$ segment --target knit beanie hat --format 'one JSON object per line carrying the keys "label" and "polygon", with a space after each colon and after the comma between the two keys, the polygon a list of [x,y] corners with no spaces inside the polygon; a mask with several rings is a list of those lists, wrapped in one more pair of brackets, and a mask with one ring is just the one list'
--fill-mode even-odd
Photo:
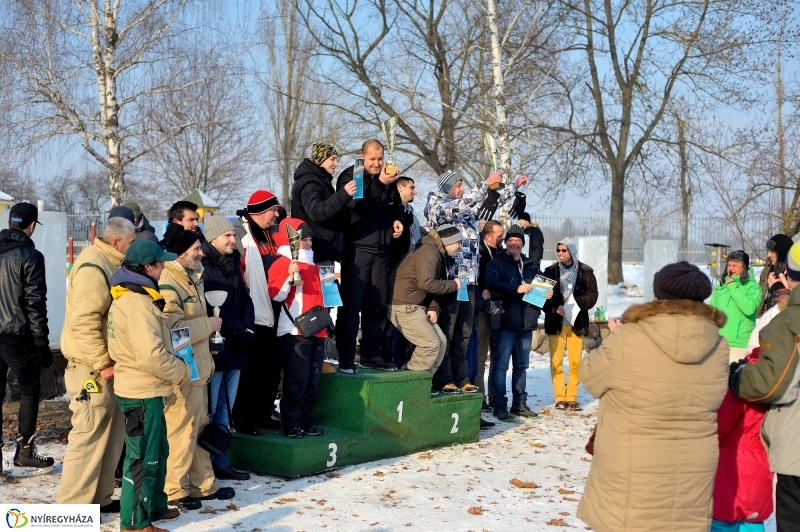
{"label": "knit beanie hat", "polygon": [[707,275],[702,272],[698,267],[685,261],[669,264],[654,274],[653,288],[655,297],[660,300],[673,300],[686,299],[702,302],[712,294],[712,285]]}
{"label": "knit beanie hat", "polygon": [[443,224],[436,229],[436,233],[439,235],[440,240],[444,246],[460,242],[462,242],[461,234],[457,227],[451,224]]}
{"label": "knit beanie hat", "polygon": [[247,208],[247,212],[250,214],[261,214],[272,208],[279,206],[278,200],[274,194],[265,190],[258,190],[252,194],[248,201]]}
{"label": "knit beanie hat", "polygon": [[729,262],[733,260],[739,261],[743,263],[745,271],[747,271],[749,267],[749,255],[745,251],[741,250],[735,250],[728,253],[727,260]]}
{"label": "knit beanie hat", "polygon": [[437,184],[440,191],[445,193],[456,183],[461,180],[463,180],[461,176],[451,171],[446,171],[437,178]]}
{"label": "knit beanie hat", "polygon": [[138,217],[142,215],[141,209],[139,205],[133,201],[123,202],[122,206],[130,208],[135,216]]}
{"label": "knit beanie hat", "polygon": [[120,205],[112,208],[109,213],[108,218],[119,217],[129,220],[131,223],[135,224],[134,213],[132,209],[124,205]]}
{"label": "knit beanie hat", "polygon": [[518,225],[514,223],[508,230],[505,235],[504,242],[507,242],[509,238],[517,238],[521,239],[524,244],[525,238],[524,230]]}
{"label": "knit beanie hat", "polygon": [[793,244],[791,237],[783,234],[776,234],[767,241],[766,246],[766,250],[775,252],[777,256],[777,262],[785,262],[788,253]]}
{"label": "knit beanie hat", "polygon": [[800,281],[800,243],[795,242],[792,246],[789,251],[786,258],[786,272],[787,276],[796,281]]}
{"label": "knit beanie hat", "polygon": [[233,225],[225,216],[206,216],[204,220],[203,233],[207,241],[211,242],[217,237],[230,231],[234,231]]}
{"label": "knit beanie hat", "polygon": [[200,235],[192,231],[184,229],[180,224],[170,223],[167,228],[164,237],[165,250],[180,256],[191,247],[194,243],[200,239]]}
{"label": "knit beanie hat", "polygon": [[310,159],[315,165],[319,166],[330,157],[334,155],[338,156],[338,153],[332,144],[324,143],[313,143],[311,150],[311,155]]}

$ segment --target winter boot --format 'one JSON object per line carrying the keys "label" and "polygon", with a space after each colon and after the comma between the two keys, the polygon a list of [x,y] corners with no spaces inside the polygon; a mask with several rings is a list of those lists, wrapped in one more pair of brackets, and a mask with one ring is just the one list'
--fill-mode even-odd
{"label": "winter boot", "polygon": [[36,433],[26,440],[22,435],[18,435],[16,439],[16,449],[13,462],[14,466],[12,473],[12,477],[26,477],[43,474],[51,473],[53,469],[54,459],[50,457],[45,457],[41,456],[36,453],[35,443]]}

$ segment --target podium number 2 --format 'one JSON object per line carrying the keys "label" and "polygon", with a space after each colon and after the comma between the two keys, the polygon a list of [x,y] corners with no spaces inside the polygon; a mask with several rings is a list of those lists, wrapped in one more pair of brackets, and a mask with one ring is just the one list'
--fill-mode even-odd
{"label": "podium number 2", "polygon": [[329,467],[333,467],[335,464],[337,459],[337,455],[336,455],[338,447],[335,443],[330,443],[328,447],[330,450],[330,455],[331,459],[330,460],[326,462],[326,466]]}
{"label": "podium number 2", "polygon": [[397,408],[398,416],[398,423],[402,423],[403,409],[404,402],[402,401],[401,400]]}
{"label": "podium number 2", "polygon": [[452,428],[450,432],[452,434],[454,434],[458,432],[458,428],[459,416],[457,413],[452,413],[451,417],[454,419],[454,423]]}

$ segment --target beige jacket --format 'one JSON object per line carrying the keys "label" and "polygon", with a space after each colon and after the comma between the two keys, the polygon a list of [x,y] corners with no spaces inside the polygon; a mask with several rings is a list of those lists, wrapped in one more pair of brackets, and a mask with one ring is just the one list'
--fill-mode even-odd
{"label": "beige jacket", "polygon": [[65,321],[60,341],[62,353],[70,362],[82,364],[90,367],[97,372],[112,364],[107,345],[107,314],[112,302],[109,280],[119,268],[124,257],[118,251],[96,238],[93,245],[81,252],[72,268],[68,283]]}
{"label": "beige jacket", "polygon": [[114,391],[117,396],[128,398],[140,398],[169,397],[173,392],[172,384],[180,384],[188,380],[190,373],[188,365],[182,360],[175,356],[172,344],[170,327],[166,316],[155,303],[153,296],[115,287],[115,298],[108,312],[108,348],[111,359],[115,362]]}
{"label": "beige jacket", "polygon": [[165,262],[165,268],[159,280],[159,289],[166,302],[164,311],[168,318],[170,329],[188,327],[193,353],[199,376],[198,380],[191,382],[195,386],[205,386],[209,381],[215,370],[214,362],[210,351],[209,340],[213,332],[212,325],[207,313],[202,278],[202,267],[197,271],[191,272],[191,276],[177,261]]}
{"label": "beige jacket", "polygon": [[580,378],[587,391],[600,399],[593,461],[576,515],[597,532],[649,531],[708,532],[711,522],[713,485],[718,462],[717,411],[727,391],[729,350],[726,340],[718,335],[725,322],[725,314],[705,304],[688,300],[672,301],[664,300],[630,307],[623,315],[623,324],[613,331],[598,349],[587,355],[580,365]]}

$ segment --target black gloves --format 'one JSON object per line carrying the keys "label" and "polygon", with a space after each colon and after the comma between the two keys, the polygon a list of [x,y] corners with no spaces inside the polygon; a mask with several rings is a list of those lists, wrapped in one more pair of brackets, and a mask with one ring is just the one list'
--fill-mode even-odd
{"label": "black gloves", "polygon": [[498,207],[499,195],[499,191],[505,186],[501,183],[496,189],[489,189],[485,200],[478,211],[478,219],[489,220],[493,217]]}
{"label": "black gloves", "polygon": [[39,364],[41,367],[48,368],[52,365],[53,357],[52,352],[47,344],[42,346],[36,346],[36,352],[31,355],[31,359]]}
{"label": "black gloves", "polygon": [[737,373],[741,370],[739,369],[747,363],[743,360],[738,360],[740,361],[735,361],[730,364],[729,369],[729,387],[735,390],[734,383],[734,376],[738,377]]}
{"label": "black gloves", "polygon": [[508,214],[513,218],[518,219],[523,212],[524,214],[526,207],[526,194],[519,192],[515,192],[515,199],[513,204]]}

